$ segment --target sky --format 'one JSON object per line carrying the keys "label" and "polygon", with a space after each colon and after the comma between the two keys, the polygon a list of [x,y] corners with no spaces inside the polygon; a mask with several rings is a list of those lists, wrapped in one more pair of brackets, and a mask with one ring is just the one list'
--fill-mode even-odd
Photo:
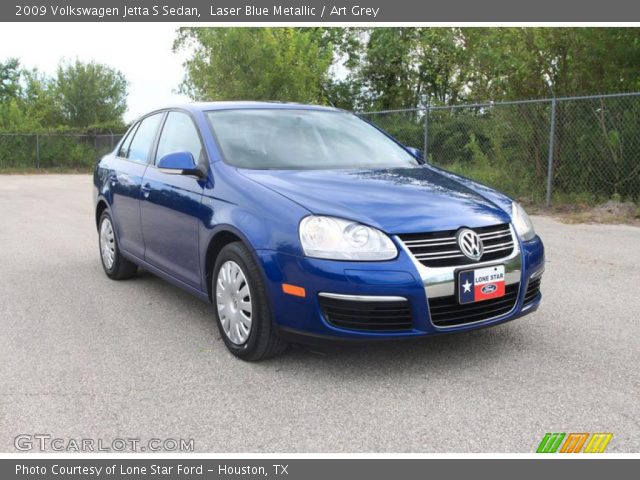
{"label": "sky", "polygon": [[169,104],[189,101],[188,97],[175,93],[183,77],[184,55],[172,53],[172,45],[177,27],[171,24],[151,23],[121,23],[117,24],[101,23],[40,23],[36,24],[4,23],[0,26],[0,62],[12,57],[17,57],[25,68],[36,68],[50,75],[55,73],[59,61],[63,59],[104,63],[121,71],[129,82],[128,109],[124,120],[130,121],[151,110]]}

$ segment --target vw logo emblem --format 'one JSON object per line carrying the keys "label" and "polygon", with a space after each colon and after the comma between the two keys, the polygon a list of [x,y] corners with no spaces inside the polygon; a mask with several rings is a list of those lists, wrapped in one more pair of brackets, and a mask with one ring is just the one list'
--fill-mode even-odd
{"label": "vw logo emblem", "polygon": [[457,241],[461,251],[467,257],[472,260],[479,261],[483,254],[483,242],[477,233],[472,230],[464,228],[460,230],[457,235]]}

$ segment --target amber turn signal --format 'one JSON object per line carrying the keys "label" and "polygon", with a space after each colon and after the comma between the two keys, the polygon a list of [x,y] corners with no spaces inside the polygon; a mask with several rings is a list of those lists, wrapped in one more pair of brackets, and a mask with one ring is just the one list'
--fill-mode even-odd
{"label": "amber turn signal", "polygon": [[284,283],[283,285],[282,283],[282,288],[283,292],[291,295],[301,297],[305,297],[306,295],[305,289],[302,287]]}

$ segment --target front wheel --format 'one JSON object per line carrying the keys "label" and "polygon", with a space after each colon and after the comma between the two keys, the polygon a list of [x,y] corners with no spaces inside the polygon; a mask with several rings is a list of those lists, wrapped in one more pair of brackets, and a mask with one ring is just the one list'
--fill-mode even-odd
{"label": "front wheel", "polygon": [[99,228],[99,243],[101,259],[104,271],[109,278],[117,280],[133,277],[137,272],[137,266],[122,256],[118,246],[112,220],[109,213],[105,210],[100,217]]}
{"label": "front wheel", "polygon": [[286,349],[287,344],[278,334],[273,324],[267,300],[265,287],[258,266],[249,250],[240,242],[234,242],[224,247],[216,259],[212,277],[212,291],[214,299],[214,312],[221,335],[228,349],[239,358],[250,361],[257,361],[278,355]]}

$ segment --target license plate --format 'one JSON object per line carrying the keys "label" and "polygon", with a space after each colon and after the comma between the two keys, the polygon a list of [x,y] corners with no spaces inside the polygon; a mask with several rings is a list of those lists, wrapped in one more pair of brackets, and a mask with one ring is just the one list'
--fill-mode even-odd
{"label": "license plate", "polygon": [[505,270],[504,265],[497,265],[495,266],[485,267],[473,270],[460,271],[458,275],[458,295],[459,303],[463,304],[477,302],[501,297],[505,295]]}

